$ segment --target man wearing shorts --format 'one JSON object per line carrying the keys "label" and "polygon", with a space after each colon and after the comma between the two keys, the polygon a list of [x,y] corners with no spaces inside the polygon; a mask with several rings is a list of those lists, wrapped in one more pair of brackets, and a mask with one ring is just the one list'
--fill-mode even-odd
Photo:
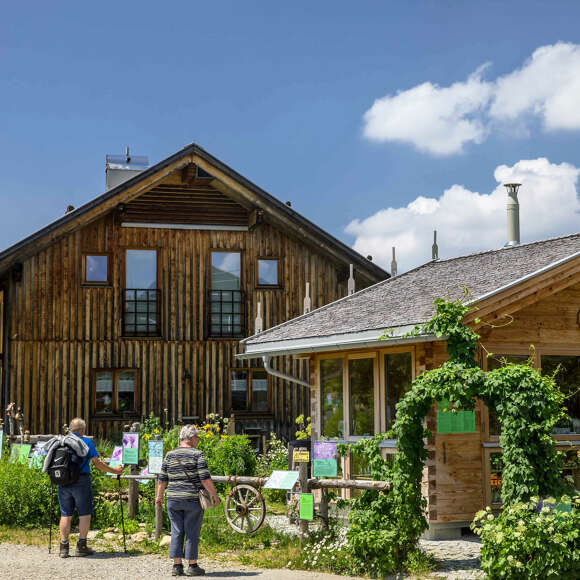
{"label": "man wearing shorts", "polygon": [[112,468],[99,459],[99,455],[93,442],[90,438],[85,437],[86,423],[82,418],[75,418],[70,423],[69,430],[72,434],[81,438],[90,450],[80,463],[80,475],[77,483],[58,487],[58,496],[61,514],[60,525],[60,557],[65,558],[69,556],[69,537],[73,513],[75,508],[79,516],[79,537],[75,552],[75,556],[89,556],[95,552],[87,546],[87,537],[90,526],[90,522],[93,511],[93,494],[90,473],[90,463],[102,471],[117,475],[122,474],[123,466]]}

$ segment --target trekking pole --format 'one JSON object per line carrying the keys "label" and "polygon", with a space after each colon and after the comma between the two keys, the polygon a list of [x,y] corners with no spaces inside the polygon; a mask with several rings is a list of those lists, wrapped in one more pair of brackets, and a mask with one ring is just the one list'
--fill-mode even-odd
{"label": "trekking pole", "polygon": [[54,487],[54,486],[51,482],[50,495],[50,504],[49,527],[49,554],[51,554],[52,540],[52,529],[53,509]]}
{"label": "trekking pole", "polygon": [[119,499],[121,514],[122,527],[123,533],[124,549],[124,553],[127,553],[126,546],[126,538],[124,522],[124,518],[122,500],[121,481],[120,474],[116,477],[118,478],[119,488]]}

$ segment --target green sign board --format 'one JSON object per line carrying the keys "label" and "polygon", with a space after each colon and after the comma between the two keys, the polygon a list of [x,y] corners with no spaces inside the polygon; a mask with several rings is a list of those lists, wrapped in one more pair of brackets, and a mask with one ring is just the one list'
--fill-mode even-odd
{"label": "green sign board", "polygon": [[453,412],[449,410],[441,410],[448,408],[449,403],[447,400],[438,402],[437,423],[437,433],[441,434],[464,433],[475,433],[475,413],[472,411],[457,411]]}
{"label": "green sign board", "polygon": [[139,433],[129,432],[123,433],[122,446],[122,463],[125,465],[138,465],[139,459]]}
{"label": "green sign board", "polygon": [[300,519],[305,520],[314,520],[314,499],[312,494],[302,494],[302,492],[299,496],[299,513]]}
{"label": "green sign board", "polygon": [[13,444],[10,450],[9,463],[17,463],[28,464],[28,457],[30,453],[31,448],[31,444]]}
{"label": "green sign board", "polygon": [[314,477],[337,477],[338,470],[337,463],[337,443],[332,441],[315,441],[313,447],[313,451],[312,472]]}

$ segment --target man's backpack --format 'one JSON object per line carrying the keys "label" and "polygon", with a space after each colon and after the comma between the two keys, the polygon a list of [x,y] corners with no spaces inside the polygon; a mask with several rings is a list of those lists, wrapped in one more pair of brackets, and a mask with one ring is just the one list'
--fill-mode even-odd
{"label": "man's backpack", "polygon": [[54,450],[47,472],[53,485],[70,485],[78,481],[80,474],[80,467],[76,454],[66,445],[61,445]]}

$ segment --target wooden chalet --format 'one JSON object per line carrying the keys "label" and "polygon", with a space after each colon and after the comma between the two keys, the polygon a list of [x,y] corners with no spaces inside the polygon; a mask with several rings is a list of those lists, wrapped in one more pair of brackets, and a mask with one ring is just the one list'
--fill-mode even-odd
{"label": "wooden chalet", "polygon": [[[436,260],[368,288],[243,341],[245,357],[285,355],[310,362],[312,438],[335,438],[351,441],[390,429],[396,415],[395,405],[420,373],[440,366],[447,358],[445,341],[429,335],[405,336],[416,324],[428,321],[434,314],[433,300],[439,297],[460,298],[467,286],[478,309],[465,320],[481,335],[479,361],[484,371],[499,366],[503,361],[524,362],[532,356],[533,364],[544,373],[555,373],[558,385],[571,397],[565,402],[571,419],[555,429],[554,436],[559,449],[566,452],[566,473],[580,490],[580,234],[444,260]],[[460,414],[456,421],[450,413],[438,413],[436,404],[425,421],[435,437],[428,442],[429,458],[424,471],[423,489],[427,502],[431,536],[448,538],[472,521],[474,514],[485,506],[500,507],[502,470],[498,423],[479,400],[473,416]],[[343,465],[347,476],[365,477],[365,467],[353,457]],[[386,441],[385,453],[396,453],[395,441]],[[378,340],[387,328],[391,338]]]}
{"label": "wooden chalet", "polygon": [[[151,168],[135,170],[128,158],[117,166],[111,165],[111,187],[104,194],[0,253],[0,367],[2,408],[12,401],[24,409],[26,427],[37,433],[55,433],[75,415],[86,417],[91,434],[102,437],[152,412],[171,423],[200,420],[212,412],[235,417],[237,431],[257,435],[273,431],[292,437],[295,416],[309,411],[309,390],[265,373],[261,359],[236,361],[239,340],[255,332],[256,318],[267,329],[302,313],[307,284],[312,307],[319,307],[346,295],[350,268],[353,264],[358,287],[365,287],[388,277],[386,272],[327,233],[193,143]],[[308,368],[305,362],[282,359],[271,361],[278,370],[308,379]]]}

